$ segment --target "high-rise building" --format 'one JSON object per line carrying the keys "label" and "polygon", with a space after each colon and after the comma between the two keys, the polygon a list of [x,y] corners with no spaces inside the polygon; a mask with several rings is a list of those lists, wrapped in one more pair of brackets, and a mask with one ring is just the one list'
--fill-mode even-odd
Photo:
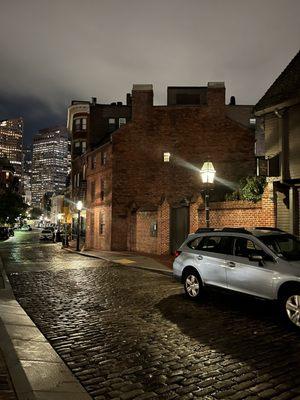
{"label": "high-rise building", "polygon": [[23,132],[23,120],[20,116],[20,118],[10,119],[0,121],[0,157],[7,157],[11,163],[15,170],[16,175],[20,180],[22,173],[22,154]]}
{"label": "high-rise building", "polygon": [[25,147],[24,145],[23,150],[23,164],[22,185],[22,195],[23,193],[25,203],[31,205],[32,200],[31,187],[32,165],[32,147]]}
{"label": "high-rise building", "polygon": [[34,137],[33,144],[32,177],[31,183],[32,191],[32,204],[35,206],[40,206],[43,196],[47,193],[58,194],[64,191],[66,187],[66,181],[68,170],[68,136],[66,128],[62,126],[58,126],[50,128],[43,129]]}

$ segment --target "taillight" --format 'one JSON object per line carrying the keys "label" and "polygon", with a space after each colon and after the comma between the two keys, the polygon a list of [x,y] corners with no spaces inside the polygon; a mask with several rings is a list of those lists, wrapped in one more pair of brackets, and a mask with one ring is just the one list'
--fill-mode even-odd
{"label": "taillight", "polygon": [[178,250],[176,250],[175,253],[175,258],[179,256],[182,252]]}

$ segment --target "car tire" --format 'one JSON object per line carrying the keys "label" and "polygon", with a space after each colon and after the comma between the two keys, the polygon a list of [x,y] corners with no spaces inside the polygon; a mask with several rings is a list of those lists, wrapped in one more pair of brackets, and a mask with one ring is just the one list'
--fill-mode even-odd
{"label": "car tire", "polygon": [[198,272],[194,269],[189,269],[189,270],[185,272],[183,279],[184,287],[186,295],[191,299],[195,300],[200,298],[202,296],[203,290],[202,291],[203,287],[202,281]]}
{"label": "car tire", "polygon": [[296,288],[290,290],[282,295],[280,299],[279,298],[280,310],[281,314],[285,322],[291,327],[295,328],[300,329],[300,288]]}

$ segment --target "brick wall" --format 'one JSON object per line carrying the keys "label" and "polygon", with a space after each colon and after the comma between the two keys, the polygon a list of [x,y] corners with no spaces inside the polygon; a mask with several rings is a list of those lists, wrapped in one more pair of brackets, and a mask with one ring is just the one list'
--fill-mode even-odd
{"label": "brick wall", "polygon": [[151,236],[150,232],[152,223],[157,223],[157,219],[158,215],[157,211],[143,211],[137,213],[136,224],[136,251],[149,253],[153,253],[153,254],[157,253],[158,241],[158,236]]}
{"label": "brick wall", "polygon": [[[276,209],[272,194],[271,187],[268,185],[265,190],[262,200],[256,203],[245,201],[231,201],[210,203],[210,225],[217,228],[226,227],[244,227],[249,228],[257,226],[263,226],[276,227]],[[198,227],[205,227],[205,211],[203,205],[199,208],[199,214]]]}
{"label": "brick wall", "polygon": [[[208,106],[152,106],[153,91],[134,90],[132,100],[132,121],[121,128],[112,137],[113,154],[112,209],[112,247],[117,250],[126,250],[128,246],[128,233],[127,218],[128,208],[134,201],[138,208],[146,204],[159,205],[162,197],[166,197],[171,204],[197,196],[201,189],[201,180],[199,174],[199,169],[208,156],[212,160],[220,178],[232,181],[238,181],[241,177],[255,173],[255,160],[253,152],[254,144],[254,134],[226,116],[224,88],[208,88]],[[163,152],[171,152],[171,160],[168,164],[163,162]],[[224,190],[224,186],[219,185],[217,189]],[[160,253],[167,250],[161,248]]]}
{"label": "brick wall", "polygon": [[[87,230],[85,247],[88,248],[107,250],[111,250],[112,206],[112,149],[110,144],[103,146],[92,152],[88,153],[87,164],[87,195],[86,199],[87,209]],[[100,222],[104,223],[103,233],[100,232]],[[103,153],[105,153],[105,164],[101,163]],[[94,197],[93,199],[91,187],[94,186]],[[92,168],[92,161],[93,157],[95,162]],[[104,188],[102,187],[102,183],[104,183]]]}

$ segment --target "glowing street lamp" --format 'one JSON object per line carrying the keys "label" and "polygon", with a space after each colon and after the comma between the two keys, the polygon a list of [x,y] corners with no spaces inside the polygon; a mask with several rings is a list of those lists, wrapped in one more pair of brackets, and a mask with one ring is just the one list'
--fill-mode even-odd
{"label": "glowing street lamp", "polygon": [[81,222],[81,211],[83,207],[83,205],[82,201],[78,201],[76,205],[76,208],[78,212],[78,216],[77,231],[77,239],[76,250],[79,251],[80,249],[80,240]]}
{"label": "glowing street lamp", "polygon": [[208,161],[205,161],[200,171],[200,173],[202,181],[205,185],[205,191],[204,189],[205,199],[205,211],[206,227],[209,227],[210,223],[210,219],[209,210],[210,212],[209,205],[209,188],[214,182],[216,171],[214,167],[212,162]]}
{"label": "glowing street lamp", "polygon": [[203,165],[200,171],[201,176],[203,183],[213,183],[216,171],[214,167],[212,162],[206,161]]}

